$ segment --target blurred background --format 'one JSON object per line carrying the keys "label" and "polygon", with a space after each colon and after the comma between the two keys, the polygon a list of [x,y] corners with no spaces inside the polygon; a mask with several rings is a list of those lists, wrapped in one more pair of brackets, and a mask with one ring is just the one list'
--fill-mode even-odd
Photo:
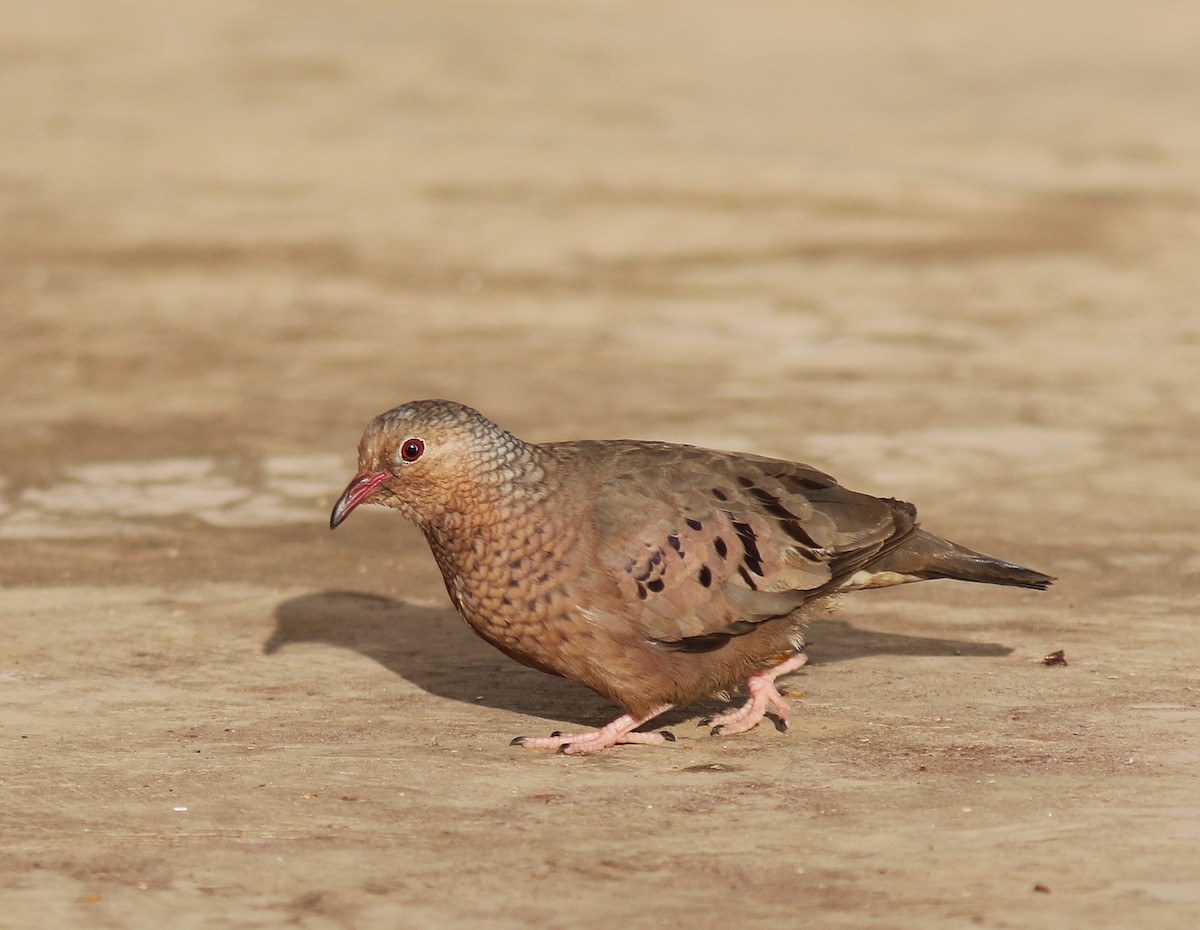
{"label": "blurred background", "polygon": [[10,7],[0,46],[4,443],[49,442],[64,427],[124,432],[140,454],[159,442],[341,451],[369,415],[413,396],[452,395],[540,437],[580,433],[671,434],[799,453],[804,433],[1017,423],[1118,430],[1172,402],[1197,410],[1178,380],[1196,346],[1199,18],[1188,3],[837,4],[758,3],[736,11],[721,3],[86,3],[49,1]]}
{"label": "blurred background", "polygon": [[[1194,465],[1198,417],[1200,124],[1195,115],[1200,19],[1187,3],[837,4],[758,3],[736,11],[721,3],[81,3],[48,1],[12,7],[0,43],[0,469],[8,488],[0,538],[87,535],[78,520],[207,515],[225,525],[309,524],[350,468],[360,428],[376,413],[416,396],[467,401],[528,439],[610,436],[659,437],[808,460],[865,489],[940,504],[961,524],[1023,545],[1055,542],[974,512],[1000,492],[1005,515],[1088,521],[1095,532],[1128,531],[1126,516],[1093,502],[1131,482],[1200,496]],[[1192,528],[1170,495],[1140,495],[1137,507],[1177,533]],[[111,497],[135,473],[175,504]],[[71,487],[52,486],[72,466],[182,458],[187,460],[73,474]]]}

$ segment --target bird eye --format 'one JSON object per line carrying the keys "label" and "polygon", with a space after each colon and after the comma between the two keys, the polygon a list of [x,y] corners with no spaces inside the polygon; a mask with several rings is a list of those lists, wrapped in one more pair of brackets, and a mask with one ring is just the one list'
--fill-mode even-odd
{"label": "bird eye", "polygon": [[423,441],[417,438],[411,438],[404,441],[400,448],[400,454],[402,461],[410,463],[416,461],[423,454],[425,447]]}

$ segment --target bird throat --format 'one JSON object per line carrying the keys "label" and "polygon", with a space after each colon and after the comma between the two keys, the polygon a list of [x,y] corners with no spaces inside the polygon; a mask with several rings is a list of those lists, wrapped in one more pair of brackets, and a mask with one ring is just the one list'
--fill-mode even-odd
{"label": "bird throat", "polygon": [[579,542],[578,526],[553,519],[553,482],[546,482],[544,469],[536,467],[513,482],[501,482],[493,489],[501,493],[476,500],[466,512],[448,511],[438,520],[421,526],[443,576],[448,593],[456,608],[479,634],[511,654],[521,651],[517,643],[508,641],[520,627],[558,603],[573,576],[569,554]]}

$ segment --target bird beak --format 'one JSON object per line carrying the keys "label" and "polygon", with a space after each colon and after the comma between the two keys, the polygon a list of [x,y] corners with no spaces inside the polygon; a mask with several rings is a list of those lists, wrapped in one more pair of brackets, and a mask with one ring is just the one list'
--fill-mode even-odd
{"label": "bird beak", "polygon": [[330,520],[330,528],[334,529],[347,518],[354,509],[369,498],[384,481],[391,477],[390,471],[385,470],[374,472],[365,472],[358,475],[351,481],[333,508]]}

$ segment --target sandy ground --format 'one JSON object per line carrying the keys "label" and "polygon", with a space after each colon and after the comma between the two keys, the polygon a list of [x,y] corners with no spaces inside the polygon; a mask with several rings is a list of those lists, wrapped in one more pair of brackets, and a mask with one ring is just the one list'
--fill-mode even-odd
{"label": "sandy ground", "polygon": [[[1200,919],[1200,734],[1197,518],[1200,505],[1200,16],[1193,3],[541,3],[14,2],[5,6],[0,59],[0,928],[561,927],[1193,928]],[[693,725],[710,704],[672,713],[679,743],[571,759],[508,747],[510,736],[603,722],[614,710],[582,688],[512,665],[454,617],[422,539],[394,513],[360,512],[334,535],[324,524],[368,418],[421,395],[469,401],[526,438],[652,436],[809,460],[859,489],[915,500],[931,530],[1061,576],[1048,594],[940,583],[858,595],[812,630],[812,666],[791,678],[797,722],[722,741]]]}

